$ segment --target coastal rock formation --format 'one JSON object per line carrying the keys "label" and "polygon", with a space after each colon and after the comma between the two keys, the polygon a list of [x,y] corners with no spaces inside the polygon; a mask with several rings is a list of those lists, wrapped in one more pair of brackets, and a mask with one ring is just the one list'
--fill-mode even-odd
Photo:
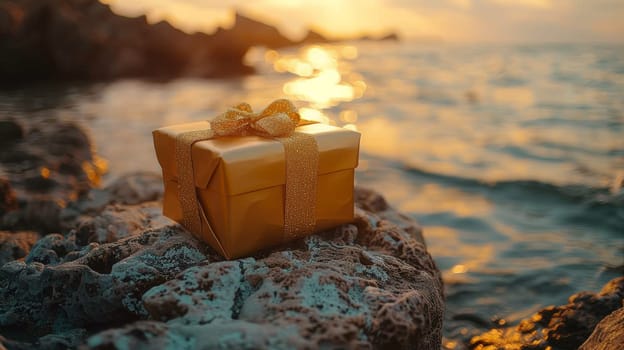
{"label": "coastal rock formation", "polygon": [[[275,49],[300,44],[325,43],[333,41],[312,30],[300,41],[294,41],[284,36],[275,27],[236,13],[234,27],[226,29],[219,28],[212,34],[200,33],[188,34],[163,21],[153,24],[148,23],[146,16],[130,18],[115,14],[107,5],[95,0],[4,0],[0,6],[0,85],[14,86],[19,83],[46,80],[76,80],[97,81],[128,77],[138,77],[163,80],[186,76],[201,77],[217,77],[238,76],[253,73],[254,69],[244,63],[244,56],[250,47],[259,46]],[[361,40],[398,40],[398,36],[392,33],[378,38],[362,37]]]}
{"label": "coastal rock formation", "polygon": [[596,327],[594,331],[586,341],[581,346],[578,350],[617,350],[621,349],[624,342],[624,306],[604,318]]}
{"label": "coastal rock formation", "polygon": [[97,158],[92,154],[90,142],[85,132],[73,123],[44,119],[14,121],[10,120],[0,121],[4,125],[16,125],[14,134],[20,136],[5,140],[0,150],[0,230],[30,230],[42,233],[58,232],[62,230],[62,212],[67,204],[87,195],[92,187],[98,184],[102,170]]}
{"label": "coastal rock formation", "polygon": [[[624,276],[613,280],[606,284],[599,293],[583,292],[575,294],[569,298],[569,303],[565,305],[548,307],[538,312],[529,319],[522,321],[518,326],[504,329],[493,329],[481,335],[473,337],[470,342],[470,349],[535,349],[539,350],[554,349],[577,349],[592,333],[601,320],[605,319],[606,321],[593,337],[592,343],[603,338],[605,329],[615,329],[619,327],[621,337],[621,318],[619,319],[620,325],[613,324],[613,320],[605,317],[617,310],[622,308],[624,299]],[[586,344],[586,349],[596,349]],[[614,339],[619,335],[613,335]]]}
{"label": "coastal rock formation", "polygon": [[[443,308],[442,285],[440,275],[420,238],[406,231],[421,232],[417,226],[388,207],[382,197],[371,191],[358,190],[358,215],[355,223],[244,259],[224,261],[204,244],[156,212],[159,204],[152,202],[133,205],[110,204],[88,224],[95,239],[79,239],[80,228],[65,235],[51,234],[38,241],[24,261],[10,261],[0,269],[0,323],[5,337],[22,339],[30,337],[32,341],[3,340],[14,347],[42,344],[79,343],[88,335],[84,348],[120,348],[122,344],[133,344],[134,348],[152,348],[167,344],[193,344],[197,347],[226,346],[237,348],[304,348],[325,346],[344,347],[384,347],[422,349],[439,348]],[[136,228],[125,230],[125,238],[97,234],[110,228],[124,226]],[[93,334],[96,329],[108,330]],[[109,229],[117,234],[119,228]]]}
{"label": "coastal rock formation", "polygon": [[123,17],[112,12],[109,6],[94,0],[5,0],[0,5],[0,60],[0,82],[13,85],[18,82],[49,79],[74,80],[106,80],[121,77],[146,77],[158,79],[168,79],[181,76],[214,77],[247,74],[254,70],[243,63],[243,57],[249,48],[257,45],[275,48],[295,44],[273,27],[237,14],[233,29],[218,30],[213,36],[203,33],[187,34],[175,28],[165,21],[149,25],[145,16],[133,18]]}
{"label": "coastal rock formation", "polygon": [[28,231],[14,232],[0,231],[0,266],[4,265],[7,262],[23,258],[28,254],[33,246],[40,237],[37,233]]}

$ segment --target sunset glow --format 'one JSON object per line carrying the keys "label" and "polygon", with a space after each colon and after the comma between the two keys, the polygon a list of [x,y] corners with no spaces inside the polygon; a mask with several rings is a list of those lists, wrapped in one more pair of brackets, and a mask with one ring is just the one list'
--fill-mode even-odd
{"label": "sunset glow", "polygon": [[624,2],[613,0],[588,1],[576,0],[444,0],[439,1],[373,0],[344,0],[340,1],[324,0],[313,1],[293,0],[262,0],[251,2],[232,0],[217,1],[213,0],[202,1],[188,0],[173,1],[157,0],[138,0],[134,1],[102,0],[119,13],[131,16],[146,14],[150,23],[165,20],[188,32],[200,31],[213,32],[218,26],[230,27],[234,22],[233,10],[237,9],[247,15],[277,26],[284,34],[294,39],[303,37],[308,27],[332,37],[352,37],[364,34],[379,35],[394,31],[405,38],[462,42],[622,42],[624,35],[624,22],[620,20],[624,14]]}

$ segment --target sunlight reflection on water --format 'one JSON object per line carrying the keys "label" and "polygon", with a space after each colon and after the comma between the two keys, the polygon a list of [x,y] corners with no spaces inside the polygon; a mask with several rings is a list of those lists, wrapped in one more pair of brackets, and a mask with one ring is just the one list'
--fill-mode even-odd
{"label": "sunlight reflection on water", "polygon": [[[272,64],[275,72],[290,72],[300,77],[284,83],[283,92],[292,99],[308,102],[311,108],[323,109],[334,106],[341,102],[346,102],[363,96],[367,85],[356,75],[351,74],[351,68],[349,61],[356,59],[358,55],[355,46],[334,46],[330,47],[312,46],[307,46],[294,53],[281,54],[274,51],[267,51],[264,57],[267,62]],[[333,123],[332,120],[322,119],[318,121]]]}

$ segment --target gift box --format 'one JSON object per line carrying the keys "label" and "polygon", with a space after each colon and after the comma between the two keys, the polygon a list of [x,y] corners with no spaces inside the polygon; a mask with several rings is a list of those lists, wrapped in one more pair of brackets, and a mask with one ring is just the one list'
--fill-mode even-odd
{"label": "gift box", "polygon": [[[354,187],[354,170],[358,163],[360,133],[320,123],[301,123],[296,112],[276,113],[270,117],[287,119],[290,114],[294,131],[274,137],[266,133],[260,124],[272,125],[270,118],[264,118],[270,111],[256,115],[248,108],[236,109],[234,114],[222,116],[221,120],[230,128],[228,132],[214,133],[216,122],[203,121],[160,128],[153,133],[156,154],[162,169],[164,187],[163,214],[180,223],[226,258],[230,259],[245,256],[275,245],[352,221],[354,213],[353,191]],[[241,113],[247,120],[247,124],[232,127],[232,123],[243,119]]]}

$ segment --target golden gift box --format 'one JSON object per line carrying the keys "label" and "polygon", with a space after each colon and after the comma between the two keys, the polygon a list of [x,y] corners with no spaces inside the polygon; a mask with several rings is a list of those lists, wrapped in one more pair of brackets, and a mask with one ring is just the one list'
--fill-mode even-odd
{"label": "golden gift box", "polygon": [[[214,122],[204,121],[164,127],[153,132],[155,151],[162,170],[164,185],[163,214],[180,223],[226,258],[231,259],[245,256],[305,235],[324,230],[352,221],[354,213],[354,171],[358,163],[360,133],[320,123],[305,124],[296,119],[293,135],[310,139],[316,150],[288,146],[288,139],[244,132],[240,136],[214,135]],[[193,225],[185,221],[189,204],[197,214],[197,224]],[[181,136],[194,134],[203,129],[209,133],[208,137],[192,136],[186,144],[180,144]],[[286,227],[299,224],[302,220],[307,220],[307,228],[294,232]],[[186,158],[178,153],[189,147]],[[181,193],[186,183],[188,195]],[[190,176],[181,176],[190,172]]]}

